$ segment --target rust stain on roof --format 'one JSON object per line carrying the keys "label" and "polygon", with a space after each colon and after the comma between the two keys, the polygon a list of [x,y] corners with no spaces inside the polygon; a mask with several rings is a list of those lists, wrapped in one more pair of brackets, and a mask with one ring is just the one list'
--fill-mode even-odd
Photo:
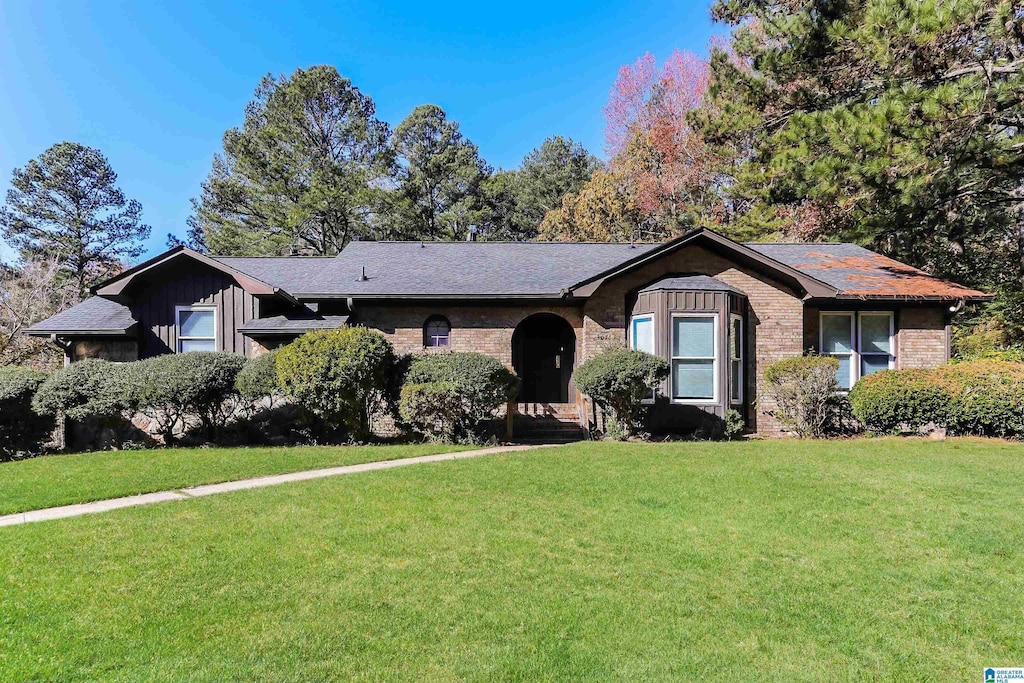
{"label": "rust stain on roof", "polygon": [[923,271],[878,254],[867,256],[853,256],[835,259],[824,253],[807,253],[808,257],[825,259],[796,265],[796,269],[810,271],[849,271],[842,275],[849,286],[841,288],[843,294],[859,296],[890,296],[960,298],[973,297],[985,297],[986,293],[931,276]]}

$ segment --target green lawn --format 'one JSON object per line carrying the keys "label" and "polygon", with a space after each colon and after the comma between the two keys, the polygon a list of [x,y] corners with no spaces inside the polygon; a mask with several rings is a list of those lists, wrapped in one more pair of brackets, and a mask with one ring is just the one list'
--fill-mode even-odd
{"label": "green lawn", "polygon": [[832,443],[767,442],[657,445],[587,444],[375,472],[0,529],[0,679],[14,681],[420,681],[818,680],[981,681],[983,667],[1024,663],[1024,447],[997,441],[864,440]]}
{"label": "green lawn", "polygon": [[348,446],[326,447],[169,449],[91,453],[48,456],[0,464],[0,515],[48,507],[183,487],[327,467],[418,456],[467,449],[463,447],[432,444],[394,446]]}

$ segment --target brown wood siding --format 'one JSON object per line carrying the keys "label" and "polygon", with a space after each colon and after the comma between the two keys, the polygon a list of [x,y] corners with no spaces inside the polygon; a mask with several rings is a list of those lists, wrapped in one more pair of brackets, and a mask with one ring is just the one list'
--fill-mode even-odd
{"label": "brown wood siding", "polygon": [[132,293],[134,301],[131,308],[141,327],[140,357],[144,358],[176,351],[177,345],[175,322],[175,307],[200,304],[215,306],[217,311],[218,339],[218,351],[222,351],[251,355],[250,346],[238,330],[245,323],[259,316],[259,300],[239,287],[231,277],[205,266],[191,263],[187,265],[173,264],[155,273],[152,279],[157,281],[144,284]]}
{"label": "brown wood siding", "polygon": [[[660,397],[650,413],[652,427],[659,431],[688,431],[702,426],[705,416],[722,419],[729,406],[729,367],[728,356],[729,313],[738,313],[744,317],[744,330],[749,330],[746,297],[721,291],[703,290],[659,290],[638,293],[631,311],[632,315],[653,314],[655,322],[655,354],[671,360],[672,315],[680,313],[718,315],[718,352],[719,361],[718,388],[719,401],[705,404],[681,404],[671,402],[671,377],[662,383],[659,389]],[[744,406],[737,406],[747,416],[749,391],[744,391]],[[750,344],[745,341],[745,359],[749,359]]]}

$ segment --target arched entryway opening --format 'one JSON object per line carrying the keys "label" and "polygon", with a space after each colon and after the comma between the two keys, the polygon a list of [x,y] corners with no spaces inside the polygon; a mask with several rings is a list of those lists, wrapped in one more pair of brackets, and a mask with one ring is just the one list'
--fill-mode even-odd
{"label": "arched entryway opening", "polygon": [[570,403],[570,383],[574,365],[576,338],[572,326],[563,318],[553,313],[538,313],[525,318],[516,328],[512,337],[512,356],[514,369],[521,379],[520,402],[543,403]]}

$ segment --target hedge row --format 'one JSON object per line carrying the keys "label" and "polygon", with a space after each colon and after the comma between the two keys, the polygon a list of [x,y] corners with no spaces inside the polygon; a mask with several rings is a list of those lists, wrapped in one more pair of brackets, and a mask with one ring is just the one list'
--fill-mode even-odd
{"label": "hedge row", "polygon": [[851,391],[850,400],[854,416],[872,433],[916,432],[930,426],[946,428],[949,433],[958,435],[1013,436],[1024,435],[1024,364],[1001,360],[978,360],[951,364],[928,370],[893,370],[876,373],[861,379]]}
{"label": "hedge row", "polygon": [[74,363],[50,375],[22,368],[0,368],[0,459],[38,452],[52,432],[55,416],[62,415],[77,421],[98,420],[101,427],[116,427],[140,412],[150,419],[150,428],[168,445],[184,433],[200,434],[207,440],[215,439],[232,418],[244,422],[241,430],[250,440],[259,436],[253,432],[278,397],[289,399],[301,411],[300,422],[313,427],[313,436],[367,438],[374,415],[386,413],[432,439],[476,439],[482,424],[516,395],[518,379],[496,359],[477,353],[449,353],[412,359],[397,357],[390,342],[379,332],[355,327],[307,334],[281,349],[247,361],[236,354],[201,352],[170,354],[119,365],[95,358]]}

